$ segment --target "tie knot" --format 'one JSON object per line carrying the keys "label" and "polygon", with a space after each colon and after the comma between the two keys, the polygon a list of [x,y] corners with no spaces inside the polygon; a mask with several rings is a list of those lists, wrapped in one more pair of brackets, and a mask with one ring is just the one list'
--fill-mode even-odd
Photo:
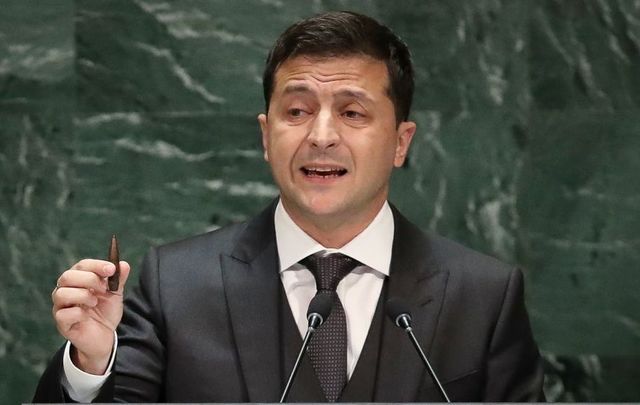
{"label": "tie knot", "polygon": [[340,253],[332,253],[320,252],[304,258],[300,263],[306,266],[312,273],[315,277],[318,291],[323,290],[335,291],[340,281],[351,271],[360,264],[357,260]]}

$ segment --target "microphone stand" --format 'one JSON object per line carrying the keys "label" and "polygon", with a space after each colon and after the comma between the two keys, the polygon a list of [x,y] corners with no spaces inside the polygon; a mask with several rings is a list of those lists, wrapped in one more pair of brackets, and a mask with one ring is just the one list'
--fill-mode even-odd
{"label": "microphone stand", "polygon": [[430,375],[437,386],[441,394],[448,404],[451,402],[440,382],[435,373],[432,367],[415,336],[411,327],[411,326],[406,325],[405,330],[409,336],[414,346],[424,363],[428,370]]}
{"label": "microphone stand", "polygon": [[285,402],[295,377],[299,368],[299,365],[310,341],[311,336],[315,331],[315,327],[309,326],[305,335],[303,342],[292,371],[290,375],[284,390],[280,399],[280,404]]}
{"label": "microphone stand", "polygon": [[322,325],[324,321],[330,315],[332,304],[332,299],[330,295],[324,294],[318,294],[311,300],[307,314],[308,326],[307,331],[304,337],[303,343],[299,352],[295,363],[281,397],[280,402],[281,403],[285,402],[292,385],[294,379],[296,375],[302,359],[312,336],[316,329]]}

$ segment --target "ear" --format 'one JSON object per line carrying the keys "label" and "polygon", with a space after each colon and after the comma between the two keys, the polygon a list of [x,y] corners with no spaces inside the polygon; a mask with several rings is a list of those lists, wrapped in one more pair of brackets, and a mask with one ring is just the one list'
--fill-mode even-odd
{"label": "ear", "polygon": [[269,136],[268,133],[268,119],[266,114],[262,113],[257,116],[260,127],[262,136],[263,153],[265,161],[269,162],[268,149]]}
{"label": "ear", "polygon": [[408,153],[411,142],[416,130],[416,126],[415,122],[409,121],[404,121],[398,125],[397,132],[397,144],[395,152],[394,161],[394,167],[401,167],[404,163],[405,160]]}

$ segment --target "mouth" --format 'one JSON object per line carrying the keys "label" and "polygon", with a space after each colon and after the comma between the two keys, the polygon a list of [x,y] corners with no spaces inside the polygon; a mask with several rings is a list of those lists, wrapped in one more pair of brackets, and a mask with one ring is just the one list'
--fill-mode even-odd
{"label": "mouth", "polygon": [[347,174],[347,169],[341,167],[335,166],[334,167],[328,166],[321,167],[317,166],[303,166],[300,170],[306,177],[326,179],[331,178],[336,178],[341,177]]}

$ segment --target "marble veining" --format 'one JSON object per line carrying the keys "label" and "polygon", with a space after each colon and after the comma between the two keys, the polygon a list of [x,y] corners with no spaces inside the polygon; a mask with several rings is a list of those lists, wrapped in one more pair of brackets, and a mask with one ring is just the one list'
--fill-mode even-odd
{"label": "marble veining", "polygon": [[640,159],[640,2],[633,0],[532,1],[360,0],[186,0],[182,1],[140,0],[30,2],[11,0],[4,2],[0,14],[0,242],[0,333],[0,403],[27,402],[49,357],[62,342],[50,317],[50,293],[58,274],[81,257],[104,257],[111,233],[118,233],[122,256],[136,267],[147,248],[251,217],[278,195],[262,153],[257,114],[264,110],[261,83],[262,66],[272,42],[284,28],[301,17],[330,9],[349,9],[369,14],[390,25],[411,46],[416,72],[416,90],[412,118],[419,124],[407,163],[394,174],[390,200],[419,225],[523,268],[526,279],[527,306],[545,361],[547,399],[555,401],[635,401],[639,400],[640,302],[638,291],[640,252]]}

